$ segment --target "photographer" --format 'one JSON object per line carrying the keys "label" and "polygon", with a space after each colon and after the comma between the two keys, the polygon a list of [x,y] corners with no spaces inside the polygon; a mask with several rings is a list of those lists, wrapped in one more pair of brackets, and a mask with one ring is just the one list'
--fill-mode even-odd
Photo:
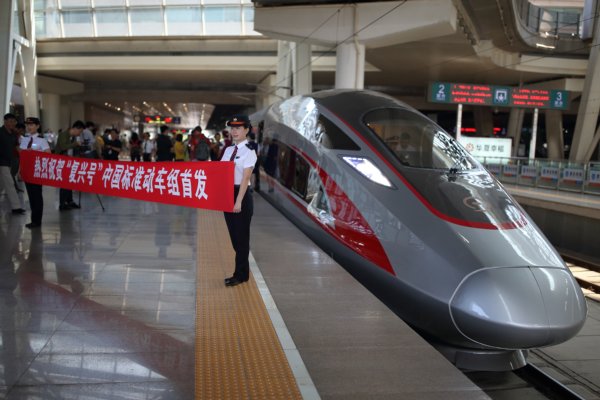
{"label": "photographer", "polygon": [[[63,131],[58,135],[57,142],[54,152],[57,154],[70,156],[79,155],[81,147],[77,141],[76,138],[81,135],[85,127],[84,123],[80,120],[76,120],[68,131]],[[80,208],[80,206],[73,201],[72,191],[68,189],[63,189],[61,188],[59,192],[59,209],[61,211]]]}
{"label": "photographer", "polygon": [[119,132],[114,128],[109,129],[109,134],[108,138],[105,142],[103,156],[105,160],[119,160],[119,154],[122,149],[122,143],[119,139]]}
{"label": "photographer", "polygon": [[98,152],[96,147],[95,126],[93,122],[89,121],[85,123],[85,128],[79,137],[79,141],[81,145],[79,149],[79,154],[74,154],[81,157],[94,159],[98,157]]}

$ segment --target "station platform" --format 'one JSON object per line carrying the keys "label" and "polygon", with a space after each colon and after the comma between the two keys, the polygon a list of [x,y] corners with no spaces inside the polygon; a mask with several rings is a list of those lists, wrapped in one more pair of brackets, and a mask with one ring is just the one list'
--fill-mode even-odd
{"label": "station platform", "polygon": [[[222,279],[232,274],[233,254],[221,213],[115,198],[82,194],[82,209],[59,212],[57,207],[58,189],[44,187],[45,209],[42,229],[30,231],[24,228],[28,216],[13,216],[3,211],[0,218],[0,315],[2,340],[0,350],[0,398],[13,399],[294,399],[488,399],[485,394],[274,209],[255,192],[255,212],[252,224],[252,279],[247,283],[234,287],[224,287]],[[588,320],[580,335],[565,344],[544,350],[539,355],[541,362],[559,362],[589,384],[600,386],[600,356],[596,344],[600,335],[600,307],[591,301]]]}
{"label": "station platform", "polygon": [[505,184],[503,184],[510,194],[518,200],[521,204],[547,208],[548,209],[596,219],[600,219],[600,195],[558,190]]}

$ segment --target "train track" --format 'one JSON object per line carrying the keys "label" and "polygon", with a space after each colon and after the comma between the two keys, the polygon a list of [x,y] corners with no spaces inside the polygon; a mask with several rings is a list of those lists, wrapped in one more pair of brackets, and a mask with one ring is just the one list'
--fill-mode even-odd
{"label": "train track", "polygon": [[514,371],[490,372],[464,372],[466,376],[485,392],[492,399],[504,399],[537,400],[547,399],[556,400],[586,400],[586,398],[581,396],[569,387],[577,382],[572,382],[571,385],[564,384],[533,364],[529,364],[524,367]]}
{"label": "train track", "polygon": [[600,294],[600,279],[598,279],[598,274],[600,274],[600,265],[584,258],[561,252],[561,256],[571,270],[571,271],[582,288],[589,290],[597,294]]}

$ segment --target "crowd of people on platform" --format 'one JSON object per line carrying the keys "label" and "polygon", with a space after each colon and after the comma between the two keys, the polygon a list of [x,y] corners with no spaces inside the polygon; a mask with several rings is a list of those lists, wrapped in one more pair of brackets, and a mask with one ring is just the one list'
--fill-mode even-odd
{"label": "crowd of people on platform", "polygon": [[[225,152],[233,143],[230,131],[226,129],[216,133],[210,138],[206,136],[200,126],[193,128],[185,141],[183,133],[171,130],[167,125],[160,126],[156,138],[152,140],[150,132],[143,132],[139,135],[132,131],[128,138],[112,127],[106,129],[100,135],[94,122],[75,121],[69,129],[61,130],[56,134],[48,130],[42,134],[41,122],[37,117],[26,118],[24,123],[20,123],[14,114],[9,113],[4,116],[4,123],[0,129],[0,194],[4,193],[10,205],[12,215],[25,215],[23,194],[27,192],[32,212],[31,221],[26,227],[32,228],[41,226],[43,203],[41,186],[27,184],[22,181],[19,174],[19,152],[27,149],[54,153],[66,156],[111,160],[152,161],[217,161],[222,159]],[[59,189],[59,210],[64,211],[81,208],[74,200],[72,191],[67,189]],[[255,133],[249,130],[248,135],[248,147],[258,156],[261,150],[255,140]],[[257,178],[258,168],[255,168],[250,191],[259,189],[260,182]]]}
{"label": "crowd of people on platform", "polygon": [[[146,131],[140,137],[133,132],[128,140],[123,140],[115,128],[107,128],[103,135],[97,135],[95,123],[76,120],[69,129],[59,131],[57,135],[42,134],[41,121],[36,117],[29,117],[20,125],[15,114],[7,113],[0,131],[0,190],[5,193],[13,215],[26,214],[21,193],[26,191],[31,212],[31,221],[24,226],[30,229],[41,228],[44,205],[42,185],[22,181],[19,175],[19,159],[22,151],[52,152],[68,157],[99,158],[117,161],[126,146],[131,161],[225,161],[234,162],[234,205],[232,210],[224,214],[231,241],[236,254],[234,274],[223,282],[228,286],[235,286],[249,280],[249,245],[250,223],[253,212],[252,186],[258,191],[260,182],[256,179],[257,165],[261,152],[249,119],[244,115],[233,116],[227,123],[231,131],[223,130],[222,135],[217,132],[211,140],[204,135],[200,126],[194,127],[189,138],[185,143],[181,132],[172,137],[168,126],[160,126],[160,133],[154,141]],[[72,190],[59,188],[59,211],[79,209],[80,205],[74,202]]]}

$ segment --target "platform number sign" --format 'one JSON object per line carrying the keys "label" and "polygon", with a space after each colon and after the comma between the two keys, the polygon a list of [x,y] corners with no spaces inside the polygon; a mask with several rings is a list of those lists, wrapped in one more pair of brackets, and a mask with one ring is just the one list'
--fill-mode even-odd
{"label": "platform number sign", "polygon": [[433,101],[440,102],[450,102],[450,84],[446,83],[435,83],[434,86],[435,90],[434,97],[435,95],[435,100]]}
{"label": "platform number sign", "polygon": [[552,91],[551,100],[553,107],[556,108],[562,109],[566,108],[564,92],[562,91]]}

